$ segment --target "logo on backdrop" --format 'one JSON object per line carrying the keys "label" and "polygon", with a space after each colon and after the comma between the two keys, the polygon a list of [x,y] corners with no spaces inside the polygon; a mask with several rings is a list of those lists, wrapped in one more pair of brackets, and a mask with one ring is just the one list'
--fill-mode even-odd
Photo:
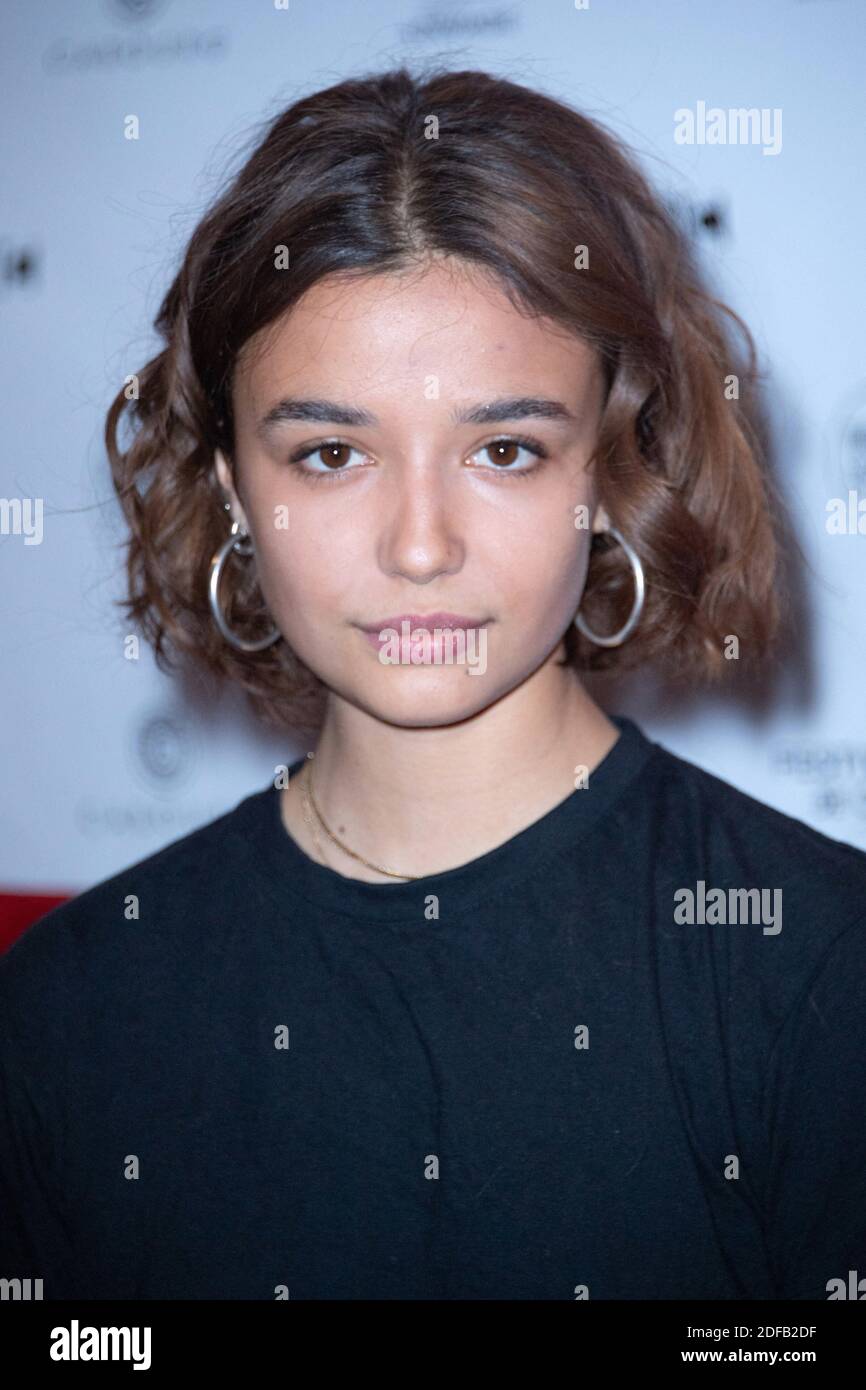
{"label": "logo on backdrop", "polygon": [[404,39],[440,39],[459,35],[483,37],[510,32],[518,27],[518,18],[514,7],[502,4],[494,4],[486,0],[427,0],[416,0],[417,13],[400,27]]}
{"label": "logo on backdrop", "polygon": [[147,715],[132,731],[132,761],[138,775],[152,792],[172,797],[188,782],[199,761],[199,741],[192,720],[182,714],[163,711]]}
{"label": "logo on backdrop", "polygon": [[169,4],[169,0],[104,0],[104,12],[125,27],[122,34],[99,32],[91,39],[59,37],[44,50],[42,57],[43,69],[51,74],[103,72],[120,68],[154,66],[203,58],[222,58],[229,48],[229,30],[224,27],[187,27],[165,31],[162,27],[149,32],[150,22],[160,17]]}
{"label": "logo on backdrop", "polygon": [[808,800],[805,816],[831,822],[843,818],[855,818],[866,825],[866,743],[853,741],[821,742],[804,741],[777,744],[770,759],[775,772],[799,785]]}
{"label": "logo on backdrop", "polygon": [[666,210],[676,223],[683,234],[692,242],[716,242],[729,239],[731,235],[731,221],[728,198],[721,195],[708,199],[692,200],[674,190],[662,195]]}
{"label": "logo on backdrop", "polygon": [[3,238],[0,242],[0,285],[4,291],[13,291],[32,287],[41,276],[42,264],[41,254],[34,245],[21,242],[17,243]]}
{"label": "logo on backdrop", "polygon": [[167,0],[105,0],[110,10],[121,15],[125,18],[134,20],[149,19],[165,7]]}
{"label": "logo on backdrop", "polygon": [[849,403],[848,409],[844,410],[842,418],[841,459],[842,487],[857,490],[866,497],[866,384],[861,384],[856,395]]}
{"label": "logo on backdrop", "polygon": [[191,822],[204,824],[221,810],[203,796],[191,800],[182,793],[201,764],[202,748],[197,726],[182,710],[158,709],[146,714],[132,723],[127,739],[127,763],[131,775],[112,778],[111,785],[117,794],[113,797],[100,794],[83,796],[74,804],[74,817],[77,830],[89,839],[109,839],[139,848],[144,837],[155,837],[164,842],[185,832]]}
{"label": "logo on backdrop", "polygon": [[866,532],[866,379],[850,382],[846,391],[836,400],[822,443],[821,461],[824,486],[822,525],[829,537],[857,538],[857,546],[843,549],[849,542],[840,542],[840,560],[851,567],[854,584],[844,602],[854,602],[851,615],[856,621],[862,618],[861,608],[856,606],[856,595],[863,582],[856,570],[862,569],[864,555],[862,545]]}

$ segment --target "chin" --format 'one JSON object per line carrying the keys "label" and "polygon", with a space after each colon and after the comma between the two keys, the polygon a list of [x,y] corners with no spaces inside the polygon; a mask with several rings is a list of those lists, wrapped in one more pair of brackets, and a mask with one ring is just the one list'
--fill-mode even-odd
{"label": "chin", "polygon": [[438,673],[424,672],[422,668],[400,672],[407,678],[400,681],[378,683],[375,689],[356,690],[349,698],[379,720],[396,726],[410,728],[436,727],[458,723],[475,715],[488,706],[497,696],[483,676],[469,676],[465,667],[455,668],[445,677]]}

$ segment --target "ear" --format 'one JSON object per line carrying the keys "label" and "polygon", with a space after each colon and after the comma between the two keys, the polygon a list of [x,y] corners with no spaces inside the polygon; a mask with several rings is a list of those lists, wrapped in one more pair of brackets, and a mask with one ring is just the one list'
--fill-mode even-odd
{"label": "ear", "polygon": [[232,520],[238,520],[244,529],[248,529],[244,511],[238,499],[232,478],[231,469],[221,450],[217,448],[214,455],[215,472],[219,483],[231,508],[230,512]]}

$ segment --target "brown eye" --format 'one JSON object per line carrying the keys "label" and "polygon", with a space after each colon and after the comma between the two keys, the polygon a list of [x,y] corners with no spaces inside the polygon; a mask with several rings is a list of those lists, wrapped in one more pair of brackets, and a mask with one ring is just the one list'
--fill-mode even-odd
{"label": "brown eye", "polygon": [[347,461],[345,455],[354,452],[350,445],[335,443],[322,446],[317,452],[318,457],[330,467],[338,468],[343,466]]}
{"label": "brown eye", "polygon": [[505,440],[495,442],[485,447],[493,462],[505,466],[512,464],[516,461],[515,455],[519,453],[521,448],[515,441]]}
{"label": "brown eye", "polygon": [[340,440],[330,440],[318,445],[314,445],[303,448],[291,455],[288,461],[305,479],[312,481],[338,479],[343,475],[356,470],[357,465],[350,465],[349,460],[352,455],[363,456],[360,450]]}
{"label": "brown eye", "polygon": [[[547,458],[548,452],[540,442],[522,437],[502,437],[480,447],[473,457],[478,461],[474,466],[490,473],[499,472],[502,476],[527,477],[535,473],[541,465],[541,461]],[[527,457],[536,461],[527,463]],[[483,464],[486,457],[487,465]]]}

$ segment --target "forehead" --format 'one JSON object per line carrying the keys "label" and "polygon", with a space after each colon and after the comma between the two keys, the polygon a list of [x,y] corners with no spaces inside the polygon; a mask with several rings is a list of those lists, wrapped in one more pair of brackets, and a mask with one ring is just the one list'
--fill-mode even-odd
{"label": "forehead", "polygon": [[290,386],[296,392],[340,394],[355,401],[374,394],[383,400],[428,389],[431,376],[436,379],[439,395],[448,399],[492,391],[554,388],[573,397],[582,395],[599,369],[595,353],[583,340],[543,316],[529,316],[514,305],[496,278],[478,267],[441,259],[416,270],[351,278],[329,276],[313,285],[292,309],[248,343],[238,359],[233,384],[237,403],[258,411]]}

